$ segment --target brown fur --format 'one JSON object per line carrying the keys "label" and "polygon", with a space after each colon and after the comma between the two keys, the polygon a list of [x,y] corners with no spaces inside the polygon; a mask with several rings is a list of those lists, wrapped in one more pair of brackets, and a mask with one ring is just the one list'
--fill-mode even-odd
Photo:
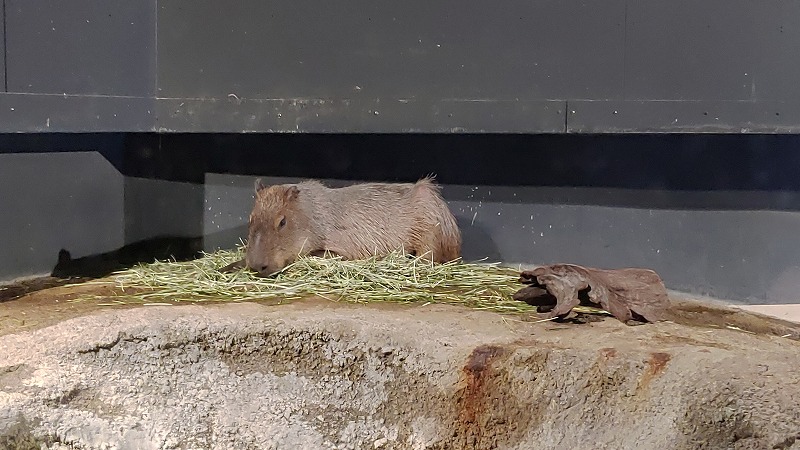
{"label": "brown fur", "polygon": [[361,259],[371,256],[382,256],[399,249],[438,262],[452,261],[460,256],[461,236],[455,219],[442,198],[438,187],[431,178],[424,178],[415,183],[390,184],[378,183],[364,183],[341,188],[329,188],[316,181],[306,181],[296,184],[265,187],[257,180],[255,204],[250,219],[246,261],[248,267],[266,276],[280,270],[295,260],[299,255],[333,253],[348,259]]}

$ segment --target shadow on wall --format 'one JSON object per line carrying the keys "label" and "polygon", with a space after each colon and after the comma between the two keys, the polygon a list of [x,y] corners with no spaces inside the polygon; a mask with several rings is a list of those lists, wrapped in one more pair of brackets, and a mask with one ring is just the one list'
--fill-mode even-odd
{"label": "shadow on wall", "polygon": [[62,278],[101,278],[114,272],[127,269],[143,263],[172,260],[177,261],[188,261],[203,257],[204,243],[211,242],[225,243],[215,249],[232,249],[239,243],[239,238],[247,235],[247,224],[238,227],[201,236],[188,237],[174,236],[162,236],[138,241],[124,246],[112,251],[82,257],[73,259],[68,249],[61,249],[58,254],[57,263],[51,272],[51,277]]}
{"label": "shadow on wall", "polygon": [[144,240],[129,244],[112,251],[73,259],[69,251],[65,249],[59,250],[57,263],[51,272],[51,276],[59,278],[98,278],[106,276],[113,272],[130,268],[138,264],[169,260],[184,261],[196,259],[202,256],[202,237],[180,237],[165,236]]}

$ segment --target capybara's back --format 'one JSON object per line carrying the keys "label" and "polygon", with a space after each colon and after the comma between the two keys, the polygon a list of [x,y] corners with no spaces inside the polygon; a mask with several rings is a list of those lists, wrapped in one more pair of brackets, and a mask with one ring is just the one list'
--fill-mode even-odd
{"label": "capybara's back", "polygon": [[414,184],[393,184],[367,183],[336,189],[323,188],[319,191],[322,210],[326,209],[329,227],[326,231],[327,249],[348,258],[355,259],[376,255],[384,255],[398,249],[403,249],[410,254],[427,257],[437,262],[449,261],[460,257],[461,237],[455,219],[442,198],[436,185],[426,177]]}
{"label": "capybara's back", "polygon": [[280,270],[300,255],[330,252],[348,259],[360,259],[375,255],[383,256],[393,251],[402,249],[408,253],[439,262],[451,261],[460,257],[461,237],[456,221],[440,194],[439,188],[431,178],[425,178],[415,183],[364,183],[341,188],[329,188],[316,181],[307,181],[293,185],[262,186],[257,182],[256,203],[251,217],[247,256],[248,267],[264,275]]}

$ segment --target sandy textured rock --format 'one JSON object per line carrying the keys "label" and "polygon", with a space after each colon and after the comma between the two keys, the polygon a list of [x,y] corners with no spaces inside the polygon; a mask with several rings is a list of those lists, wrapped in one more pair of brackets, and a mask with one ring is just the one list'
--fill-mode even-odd
{"label": "sandy textured rock", "polygon": [[797,341],[730,330],[683,326],[668,322],[629,327],[613,319],[581,325],[518,322],[495,314],[448,307],[369,307],[300,302],[281,306],[238,304],[219,306],[148,307],[110,311],[68,320],[50,327],[0,336],[0,448],[153,449],[490,449],[590,449],[800,448],[800,345]]}

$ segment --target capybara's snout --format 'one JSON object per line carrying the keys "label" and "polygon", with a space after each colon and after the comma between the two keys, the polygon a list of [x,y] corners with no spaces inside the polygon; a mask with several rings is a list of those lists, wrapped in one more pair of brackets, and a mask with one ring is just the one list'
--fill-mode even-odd
{"label": "capybara's snout", "polygon": [[281,269],[277,269],[265,264],[257,264],[252,266],[248,265],[248,267],[251,271],[255,272],[256,276],[261,277],[269,277],[277,273]]}
{"label": "capybara's snout", "polygon": [[267,259],[254,254],[254,252],[248,252],[246,256],[246,264],[248,269],[256,273],[257,276],[262,277],[268,277],[274,274],[280,270],[276,265],[270,263]]}
{"label": "capybara's snout", "polygon": [[268,277],[276,273],[278,271],[272,269],[267,265],[257,265],[254,267],[250,267],[251,270],[255,272],[257,276],[262,277]]}
{"label": "capybara's snout", "polygon": [[254,271],[258,277],[270,277],[281,271],[293,261],[292,259],[286,260],[282,258],[267,254],[265,255],[257,251],[253,251],[246,254],[246,264],[249,270]]}

